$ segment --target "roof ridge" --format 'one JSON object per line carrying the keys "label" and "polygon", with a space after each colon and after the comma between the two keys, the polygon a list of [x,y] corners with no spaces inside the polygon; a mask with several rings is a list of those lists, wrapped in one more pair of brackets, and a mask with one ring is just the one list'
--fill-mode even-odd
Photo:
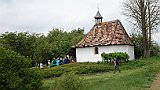
{"label": "roof ridge", "polygon": [[105,22],[110,22],[121,21],[119,19],[115,19],[113,20],[107,21]]}

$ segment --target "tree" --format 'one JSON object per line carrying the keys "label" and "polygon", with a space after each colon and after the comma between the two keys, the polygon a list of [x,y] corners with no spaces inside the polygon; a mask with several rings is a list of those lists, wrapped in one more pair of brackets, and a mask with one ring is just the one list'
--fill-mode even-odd
{"label": "tree", "polygon": [[[143,38],[141,34],[136,34],[132,33],[130,36],[132,41],[134,42],[135,46],[134,50],[135,56],[135,58],[139,58],[143,56],[143,43],[142,42]],[[150,50],[151,54],[150,52],[150,56],[155,56],[160,55],[160,46],[154,41],[151,42]]]}
{"label": "tree", "polygon": [[[148,40],[149,42],[149,48],[150,50],[151,48],[151,47],[152,43],[151,45],[152,39],[151,41],[152,33],[152,32],[154,29],[155,31],[160,22],[160,3],[159,5],[160,1],[159,3],[158,0],[147,0],[147,8],[148,18],[147,16],[148,20],[148,24],[147,22],[148,25],[147,25],[149,36]],[[149,52],[150,55],[151,51],[151,50]]]}
{"label": "tree", "polygon": [[151,30],[155,30],[159,24],[160,20],[160,6],[158,2],[158,0],[129,0],[123,3],[123,16],[124,14],[133,25],[137,26],[141,32],[143,39],[143,56],[146,57],[151,56],[148,54],[150,54],[149,52],[151,40]]}
{"label": "tree", "polygon": [[31,66],[31,60],[28,58],[24,58],[26,57],[22,56],[19,54],[13,51],[6,49],[0,47],[0,89],[3,90],[37,90],[41,87],[42,83],[41,80],[41,76],[30,68]]}
{"label": "tree", "polygon": [[67,32],[57,28],[55,29],[54,29],[48,33],[50,34],[47,35],[47,39],[52,48],[52,52],[51,50],[53,57],[62,57],[68,52],[69,48],[72,48],[70,47],[78,43],[82,38],[84,34],[82,33],[84,33],[84,29],[80,29],[80,28],[70,31],[72,32]]}
{"label": "tree", "polygon": [[34,65],[40,63],[40,62],[47,63],[47,60],[50,59],[51,56],[50,51],[51,53],[51,48],[52,48],[48,41],[47,42],[47,38],[43,35],[39,35],[39,37],[37,37],[36,42],[35,40],[36,46],[33,60],[34,62],[33,63]]}
{"label": "tree", "polygon": [[42,34],[38,34],[25,32],[19,32],[21,33],[13,32],[7,32],[1,35],[0,36],[0,47],[3,47],[16,52],[23,56],[28,57],[31,59],[32,59],[32,66],[35,66],[36,64],[41,62],[46,63],[48,59],[52,59],[54,57],[62,57],[69,51],[67,50],[71,48],[70,47],[76,44],[82,39],[84,31],[84,30],[79,28],[77,29],[70,31],[72,32],[67,32],[60,29],[54,29],[47,34],[49,35],[46,36]]}
{"label": "tree", "polygon": [[37,37],[36,34],[30,34],[27,32],[23,32],[19,33],[15,32],[9,32],[11,33],[6,32],[6,33],[1,35],[2,42],[2,46],[9,49],[14,51],[26,57],[30,57],[32,60],[34,53],[35,49],[36,45],[35,47],[35,42]]}
{"label": "tree", "polygon": [[71,39],[71,44],[74,45],[76,44],[83,38],[84,34],[84,29],[78,28],[79,29],[75,29],[70,32],[69,35]]}
{"label": "tree", "polygon": [[36,65],[35,64],[35,60],[33,59],[36,51],[36,48],[39,46],[36,41],[37,41],[37,37],[38,38],[42,35],[40,34],[31,33],[25,32],[19,32],[21,33],[13,32],[7,32],[3,34],[0,36],[1,47],[3,47],[9,49],[18,53],[26,57],[28,57],[33,60],[32,62],[32,66]]}
{"label": "tree", "polygon": [[55,28],[57,29],[53,29],[52,32],[51,30],[47,36],[47,39],[49,43],[52,47],[51,51],[52,49],[52,52],[53,57],[63,57],[66,53],[68,49],[70,46],[70,39],[67,32],[64,31],[60,29]]}

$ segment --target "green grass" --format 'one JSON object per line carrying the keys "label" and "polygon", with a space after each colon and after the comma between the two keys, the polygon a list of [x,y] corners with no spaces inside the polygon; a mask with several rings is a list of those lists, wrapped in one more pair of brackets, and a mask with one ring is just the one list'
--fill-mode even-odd
{"label": "green grass", "polygon": [[150,87],[152,81],[155,75],[155,73],[150,71],[145,68],[146,69],[142,68],[140,69],[126,70],[121,72],[121,73],[114,74],[112,73],[103,74],[98,76],[92,76],[94,77],[90,76],[90,77],[88,76],[85,78],[86,84],[89,84],[83,89],[86,90],[144,90]]}
{"label": "green grass", "polygon": [[[94,73],[90,74],[78,75],[78,77],[83,79],[83,90],[145,90],[149,88],[152,82],[155,77],[155,76],[160,70],[160,57],[150,57],[152,58],[145,59],[141,59],[122,64],[120,68],[121,69],[121,73],[119,73],[113,74],[113,71],[106,72],[100,73]],[[49,87],[52,86],[53,83],[56,78],[49,78],[51,79],[46,79],[42,82],[44,82],[43,87],[44,90],[48,90]]]}

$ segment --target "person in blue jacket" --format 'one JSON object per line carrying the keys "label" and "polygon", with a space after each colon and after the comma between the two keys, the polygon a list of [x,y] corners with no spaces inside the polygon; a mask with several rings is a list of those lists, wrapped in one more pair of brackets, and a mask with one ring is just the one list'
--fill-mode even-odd
{"label": "person in blue jacket", "polygon": [[56,66],[59,66],[60,64],[60,60],[59,56],[56,60]]}

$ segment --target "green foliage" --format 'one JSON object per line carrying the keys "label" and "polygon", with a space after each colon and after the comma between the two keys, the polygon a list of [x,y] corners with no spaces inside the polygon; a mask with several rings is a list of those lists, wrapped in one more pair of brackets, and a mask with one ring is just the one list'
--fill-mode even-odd
{"label": "green foliage", "polygon": [[[132,33],[130,36],[132,41],[133,41],[135,45],[134,50],[135,58],[141,58],[143,55],[143,42],[142,44],[143,39],[142,35],[138,34],[136,34]],[[151,42],[150,51],[150,56],[155,56],[160,55],[160,46],[154,41]]]}
{"label": "green foliage", "polygon": [[50,59],[51,55],[50,51],[51,53],[51,46],[48,42],[46,37],[44,35],[40,35],[42,36],[37,37],[36,42],[35,41],[36,45],[35,52],[33,58],[33,59],[35,62],[35,64],[40,63],[40,62],[47,63],[47,60]]}
{"label": "green foliage", "polygon": [[104,62],[107,62],[112,60],[113,59],[117,59],[123,61],[128,61],[129,57],[130,56],[126,53],[120,52],[116,52],[112,53],[102,53],[101,55]]}
{"label": "green foliage", "polygon": [[152,44],[150,48],[150,56],[160,56],[160,45],[158,43],[154,42],[152,42]]}
{"label": "green foliage", "polygon": [[55,80],[55,82],[50,89],[51,90],[81,90],[82,88],[83,83],[81,78],[78,77],[72,73],[66,73],[64,74],[59,78]]}
{"label": "green foliage", "polygon": [[[3,34],[0,36],[1,40],[1,44],[2,44],[1,46],[5,48],[9,49],[18,53],[21,55],[23,55],[23,56],[31,58],[33,61],[33,59],[37,45],[36,47],[36,41],[39,35],[35,34],[31,34],[27,32],[23,32],[19,33],[15,32],[14,33],[12,32],[8,33],[10,32],[5,32],[7,33]],[[34,66],[33,62],[32,60],[32,63]]]}
{"label": "green foliage", "polygon": [[44,78],[58,77],[59,77],[64,73],[67,71],[63,68],[59,67],[55,68],[45,69],[40,70],[41,73]]}
{"label": "green foliage", "polygon": [[34,54],[35,47],[35,43],[34,43],[36,40],[36,35],[34,34],[29,34],[28,32],[16,33],[17,32],[12,33],[12,32],[10,33],[6,32],[6,33],[1,35],[1,36],[3,47],[7,48],[16,52],[26,57],[28,57],[32,58]]}
{"label": "green foliage", "polygon": [[77,68],[76,69],[76,74],[91,74],[95,73],[108,72],[113,70],[112,66],[105,64],[101,63],[103,64],[91,63],[87,63],[85,64],[86,63],[83,64]]}
{"label": "green foliage", "polygon": [[16,33],[18,32],[7,32],[1,35],[0,36],[0,47],[3,47],[9,49],[18,53],[23,56],[28,57],[31,59],[32,59],[32,66],[34,66],[41,62],[45,64],[46,64],[48,59],[52,59],[54,57],[65,57],[63,56],[67,53],[71,46],[75,45],[77,43],[82,39],[84,31],[84,30],[79,28],[74,30],[73,30],[70,32],[66,32],[60,29],[53,29],[53,30],[49,32],[47,36],[42,35],[44,34],[39,34],[24,32]]}
{"label": "green foliage", "polygon": [[47,38],[47,39],[49,43],[52,47],[51,52],[53,57],[62,57],[67,53],[69,48],[74,45],[78,43],[82,38],[83,36],[84,30],[79,28],[76,30],[74,30],[70,32],[66,32],[60,29],[56,29],[58,28],[54,29],[48,33]]}
{"label": "green foliage", "polygon": [[54,30],[50,31],[47,37],[49,44],[53,45],[52,46],[52,53],[53,57],[60,57],[58,56],[63,57],[61,56],[65,55],[66,52],[70,45],[69,46],[69,42],[70,44],[67,32],[65,32],[59,29],[52,29]]}
{"label": "green foliage", "polygon": [[8,50],[3,48],[0,48],[0,73],[1,71],[0,78],[0,89],[14,89],[21,90],[26,89],[24,90],[33,89],[38,89],[42,83],[41,82],[41,78],[40,74],[38,74],[30,69],[28,68],[31,67],[31,63],[30,65],[31,60],[29,58],[25,58],[25,57],[20,55],[13,51]]}
{"label": "green foliage", "polygon": [[42,70],[36,69],[36,70],[41,72],[41,73],[44,78],[59,77],[63,74],[67,72],[72,72],[79,75],[82,74],[90,74],[104,72],[108,72],[113,70],[112,66],[107,64],[101,63],[102,64],[94,63],[75,63],[71,64],[68,64],[55,67],[44,69],[40,69]]}
{"label": "green foliage", "polygon": [[143,39],[142,35],[138,34],[133,34],[133,32],[130,36],[132,41],[133,41],[133,42],[135,46],[134,45],[134,50],[135,58],[139,58],[143,56],[143,42],[142,44]]}
{"label": "green foliage", "polygon": [[[71,42],[70,41],[71,45],[75,45],[76,44],[83,38],[84,34],[84,29],[79,28],[77,29],[72,30],[69,34]],[[75,38],[75,36],[76,36],[76,37]]]}

